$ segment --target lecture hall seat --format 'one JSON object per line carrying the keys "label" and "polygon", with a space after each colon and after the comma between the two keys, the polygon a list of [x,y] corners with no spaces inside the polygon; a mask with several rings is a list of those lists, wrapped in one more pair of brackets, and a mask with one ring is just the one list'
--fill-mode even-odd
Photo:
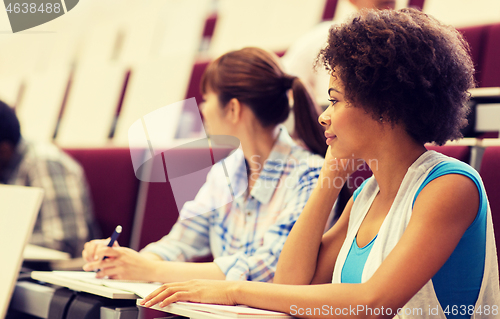
{"label": "lecture hall seat", "polygon": [[194,97],[199,107],[203,99],[200,90],[200,84],[202,76],[206,69],[209,64],[210,64],[211,60],[200,60],[195,62],[192,69],[188,87],[185,99],[187,99]]}
{"label": "lecture hall seat", "polygon": [[[496,240],[498,257],[500,253],[499,249],[500,245],[500,173],[500,146],[491,146],[486,148],[482,158],[480,169],[480,173],[487,193],[490,205]],[[500,257],[499,259],[499,265],[500,263]]]}
{"label": "lecture hall seat", "polygon": [[408,7],[411,7],[420,10],[422,10],[424,6],[425,0],[409,0]]}
{"label": "lecture hall seat", "polygon": [[475,68],[475,72],[474,76],[478,86],[479,87],[483,86],[480,80],[483,73],[483,64],[485,49],[486,42],[489,31],[491,25],[482,25],[480,26],[476,26],[460,28],[458,30],[464,37],[467,41],[469,45],[472,59]]}
{"label": "lecture hall seat", "polygon": [[144,213],[142,220],[138,245],[137,247],[132,247],[139,250],[143,248],[148,244],[159,240],[164,236],[168,234],[178,218],[178,212],[171,187],[169,183],[147,183],[147,192]]}
{"label": "lecture hall seat", "polygon": [[203,30],[203,38],[211,38],[213,35],[215,27],[217,20],[217,13],[213,13],[209,15],[205,21],[204,29]]}
{"label": "lecture hall seat", "polygon": [[325,2],[325,6],[322,18],[322,21],[329,21],[333,19],[335,15],[335,13],[337,6],[338,0],[326,0]]}
{"label": "lecture hall seat", "polygon": [[[133,248],[141,249],[150,243],[158,240],[169,233],[170,230],[177,220],[179,215],[179,211],[178,207],[182,207],[185,201],[193,199],[206,180],[206,173],[210,168],[211,163],[209,150],[207,149],[185,148],[177,148],[164,152],[164,156],[176,157],[177,162],[181,162],[189,163],[201,159],[206,158],[210,161],[206,163],[207,167],[204,175],[191,176],[185,183],[180,195],[174,198],[174,193],[172,189],[171,178],[166,173],[167,182],[147,182],[143,181],[141,187],[141,195],[137,212],[138,216],[135,227],[139,227],[138,234],[138,239],[134,239],[132,244]],[[160,167],[163,167],[162,156],[156,155],[153,160],[158,161]]]}
{"label": "lecture hall seat", "polygon": [[121,246],[129,246],[138,194],[139,182],[134,173],[129,148],[95,149],[67,149],[63,150],[71,156],[82,165],[86,175],[90,189],[94,208],[94,215],[97,222],[101,229],[103,238],[110,236],[117,225],[121,225],[123,229],[119,242]]}
{"label": "lecture hall seat", "polygon": [[488,31],[486,42],[484,48],[484,54],[482,70],[479,79],[479,81],[482,87],[496,87],[500,86],[500,58],[500,23],[491,25]]}
{"label": "lecture hall seat", "polygon": [[[141,249],[150,243],[158,240],[167,235],[179,217],[179,211],[186,201],[193,200],[201,187],[205,183],[207,174],[211,167],[212,163],[211,154],[213,154],[215,160],[226,157],[231,149],[226,148],[215,150],[211,153],[209,149],[185,147],[178,147],[180,148],[171,149],[163,153],[165,158],[169,157],[171,162],[184,163],[198,168],[190,173],[181,175],[183,180],[180,184],[177,176],[169,176],[168,171],[166,175],[168,182],[142,182],[136,220],[137,234],[137,238],[133,239],[132,247],[135,249]],[[155,156],[155,160],[162,160],[160,156]],[[210,258],[199,260],[197,261],[210,261]],[[163,167],[163,161],[159,164]],[[174,182],[171,178],[175,178]],[[174,192],[173,187],[176,188]]]}

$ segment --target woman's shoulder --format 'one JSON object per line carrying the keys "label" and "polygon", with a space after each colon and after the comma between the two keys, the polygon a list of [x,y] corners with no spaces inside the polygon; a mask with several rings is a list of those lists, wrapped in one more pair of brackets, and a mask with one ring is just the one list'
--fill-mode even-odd
{"label": "woman's shoulder", "polygon": [[457,173],[465,175],[470,175],[480,179],[479,173],[472,167],[468,164],[464,162],[451,158],[447,157],[441,162],[436,165],[429,174],[431,176],[441,176],[443,175]]}
{"label": "woman's shoulder", "polygon": [[415,197],[417,197],[421,190],[428,184],[439,177],[452,174],[462,175],[472,180],[478,189],[480,193],[484,193],[484,188],[481,177],[477,171],[472,167],[466,163],[450,157],[445,156],[442,161],[433,166],[429,173],[424,180],[418,189]]}

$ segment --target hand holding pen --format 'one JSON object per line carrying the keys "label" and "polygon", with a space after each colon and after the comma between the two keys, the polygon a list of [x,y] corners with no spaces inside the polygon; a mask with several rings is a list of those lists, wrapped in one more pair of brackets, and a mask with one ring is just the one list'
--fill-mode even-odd
{"label": "hand holding pen", "polygon": [[[107,246],[112,248],[115,242],[118,238],[122,231],[122,228],[119,224],[115,229],[115,230],[111,236],[110,240]],[[103,260],[104,260],[109,257],[105,256],[104,256]]]}
{"label": "hand holding pen", "polygon": [[82,253],[82,256],[87,263],[83,268],[86,271],[93,271],[97,270],[92,266],[97,262],[100,262],[108,257],[106,256],[99,258],[98,255],[98,251],[104,248],[104,246],[109,247],[119,247],[117,240],[122,231],[122,228],[119,224],[115,229],[109,240],[104,239],[100,240],[94,240],[90,241],[85,244],[84,249]]}
{"label": "hand holding pen", "polygon": [[99,270],[96,274],[96,278],[102,278],[126,280],[154,281],[156,272],[160,263],[163,265],[159,257],[153,254],[142,254],[130,248],[118,246],[117,239],[122,229],[119,225],[109,239],[94,240],[85,244],[85,248],[82,254],[87,263],[83,266],[83,270],[92,272]]}

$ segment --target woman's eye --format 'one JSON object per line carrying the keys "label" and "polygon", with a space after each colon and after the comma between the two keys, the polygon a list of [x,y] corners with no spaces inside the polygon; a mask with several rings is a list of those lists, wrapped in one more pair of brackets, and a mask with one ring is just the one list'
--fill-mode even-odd
{"label": "woman's eye", "polygon": [[329,98],[328,100],[332,106],[336,103],[337,103],[337,100],[332,98]]}

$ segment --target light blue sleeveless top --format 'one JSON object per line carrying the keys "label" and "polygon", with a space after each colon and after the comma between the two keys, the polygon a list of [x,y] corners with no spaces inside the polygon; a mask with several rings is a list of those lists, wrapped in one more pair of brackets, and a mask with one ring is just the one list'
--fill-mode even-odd
{"label": "light blue sleeveless top", "polygon": [[[465,232],[452,254],[440,270],[436,273],[432,279],[436,295],[447,318],[470,318],[466,313],[459,315],[462,304],[466,308],[470,305],[475,305],[481,285],[485,262],[486,236],[487,196],[479,174],[471,167],[463,162],[455,161],[444,161],[435,166],[419,188],[412,203],[414,203],[420,192],[430,181],[447,174],[460,174],[468,177],[476,184],[479,194],[479,210],[475,219]],[[361,248],[357,247],[356,236],[354,239],[342,270],[341,277],[341,283],[361,283],[361,278],[364,266],[377,236],[375,236],[369,244]],[[353,201],[355,201],[368,179],[353,193]],[[453,315],[452,310],[455,308],[459,309],[457,315]]]}

